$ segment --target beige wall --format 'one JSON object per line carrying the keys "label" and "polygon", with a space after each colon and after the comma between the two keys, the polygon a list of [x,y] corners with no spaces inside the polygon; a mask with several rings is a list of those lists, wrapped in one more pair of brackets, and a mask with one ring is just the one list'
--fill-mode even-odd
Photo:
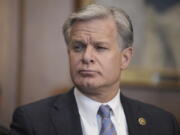
{"label": "beige wall", "polygon": [[24,11],[23,40],[23,57],[22,55],[23,60],[22,83],[21,90],[22,88],[21,104],[25,104],[48,96],[53,94],[53,90],[59,89],[63,89],[71,85],[69,76],[68,67],[68,62],[66,50],[66,45],[65,45],[62,33],[62,26],[67,16],[71,13],[73,9],[72,0],[27,0],[24,4]]}
{"label": "beige wall", "polygon": [[[12,113],[18,104],[25,104],[54,94],[56,89],[63,89],[71,86],[71,82],[69,78],[67,59],[66,49],[65,45],[61,31],[62,31],[61,27],[65,19],[70,13],[73,9],[73,0],[0,0],[0,85],[3,91],[3,103],[1,104],[0,117],[0,124],[8,126],[11,120]],[[18,86],[19,82],[20,80],[20,86]]]}
{"label": "beige wall", "polygon": [[18,16],[19,8],[19,1],[17,0],[0,0],[0,86],[2,90],[2,102],[0,105],[0,124],[7,125],[8,125],[9,121],[10,121],[10,117],[16,105],[16,92],[17,84],[18,54],[18,48],[19,30],[18,32],[19,24],[19,14]]}

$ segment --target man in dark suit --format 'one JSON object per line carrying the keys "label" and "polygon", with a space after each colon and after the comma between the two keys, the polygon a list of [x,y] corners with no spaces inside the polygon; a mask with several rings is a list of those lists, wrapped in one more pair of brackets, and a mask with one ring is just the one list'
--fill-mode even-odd
{"label": "man in dark suit", "polygon": [[114,8],[108,8],[98,5],[89,5],[78,12],[71,15],[65,23],[63,29],[65,39],[67,46],[69,58],[71,78],[74,83],[74,87],[69,92],[20,107],[16,110],[13,116],[13,121],[11,125],[11,135],[180,135],[179,127],[174,116],[167,112],[153,106],[142,103],[138,101],[127,98],[119,91],[121,71],[127,68],[132,56],[133,48],[133,28],[129,17],[124,11]]}

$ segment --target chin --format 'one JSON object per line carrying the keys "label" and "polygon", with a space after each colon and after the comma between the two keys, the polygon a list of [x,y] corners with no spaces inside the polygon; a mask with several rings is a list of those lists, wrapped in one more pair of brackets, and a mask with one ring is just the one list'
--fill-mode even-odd
{"label": "chin", "polygon": [[98,87],[93,85],[75,85],[78,89],[80,91],[86,95],[97,95],[98,91],[97,92]]}
{"label": "chin", "polygon": [[75,85],[78,89],[85,90],[93,90],[98,88],[98,86],[92,83],[75,83]]}
{"label": "chin", "polygon": [[75,86],[79,89],[86,89],[90,90],[99,88],[101,85],[99,84],[103,82],[101,82],[96,78],[89,78],[75,77],[77,78],[73,78],[73,82]]}

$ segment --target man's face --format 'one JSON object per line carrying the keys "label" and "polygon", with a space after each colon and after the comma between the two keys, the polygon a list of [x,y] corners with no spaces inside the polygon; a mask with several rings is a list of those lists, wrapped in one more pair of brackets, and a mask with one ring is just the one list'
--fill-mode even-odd
{"label": "man's face", "polygon": [[[121,51],[120,46],[118,40],[118,36],[115,23],[110,16],[109,18],[99,19],[89,20],[91,21],[78,22],[73,25],[70,36],[70,41],[68,47],[68,51],[70,66],[70,71],[72,79],[75,85],[80,89],[85,92],[93,92],[93,90],[108,88],[114,87],[115,85],[119,87],[120,74],[122,69],[126,68],[129,61],[127,59],[124,55],[124,51]],[[130,54],[130,51],[125,51]]]}

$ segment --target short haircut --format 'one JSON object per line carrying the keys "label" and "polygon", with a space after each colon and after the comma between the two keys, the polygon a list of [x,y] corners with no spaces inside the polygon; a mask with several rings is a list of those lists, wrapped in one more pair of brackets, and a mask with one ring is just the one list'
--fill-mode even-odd
{"label": "short haircut", "polygon": [[123,49],[126,48],[131,47],[133,44],[133,30],[132,23],[129,16],[128,16],[126,12],[121,9],[112,7],[113,8],[107,7],[103,7],[105,6],[95,4],[91,4],[83,8],[77,12],[73,13],[65,22],[63,26],[63,32],[66,44],[68,45],[70,40],[70,35],[72,27],[72,25],[76,23],[77,22],[86,21],[96,19],[106,18],[110,16],[112,16],[115,22],[117,27],[117,31],[120,37],[120,38],[123,42]]}

